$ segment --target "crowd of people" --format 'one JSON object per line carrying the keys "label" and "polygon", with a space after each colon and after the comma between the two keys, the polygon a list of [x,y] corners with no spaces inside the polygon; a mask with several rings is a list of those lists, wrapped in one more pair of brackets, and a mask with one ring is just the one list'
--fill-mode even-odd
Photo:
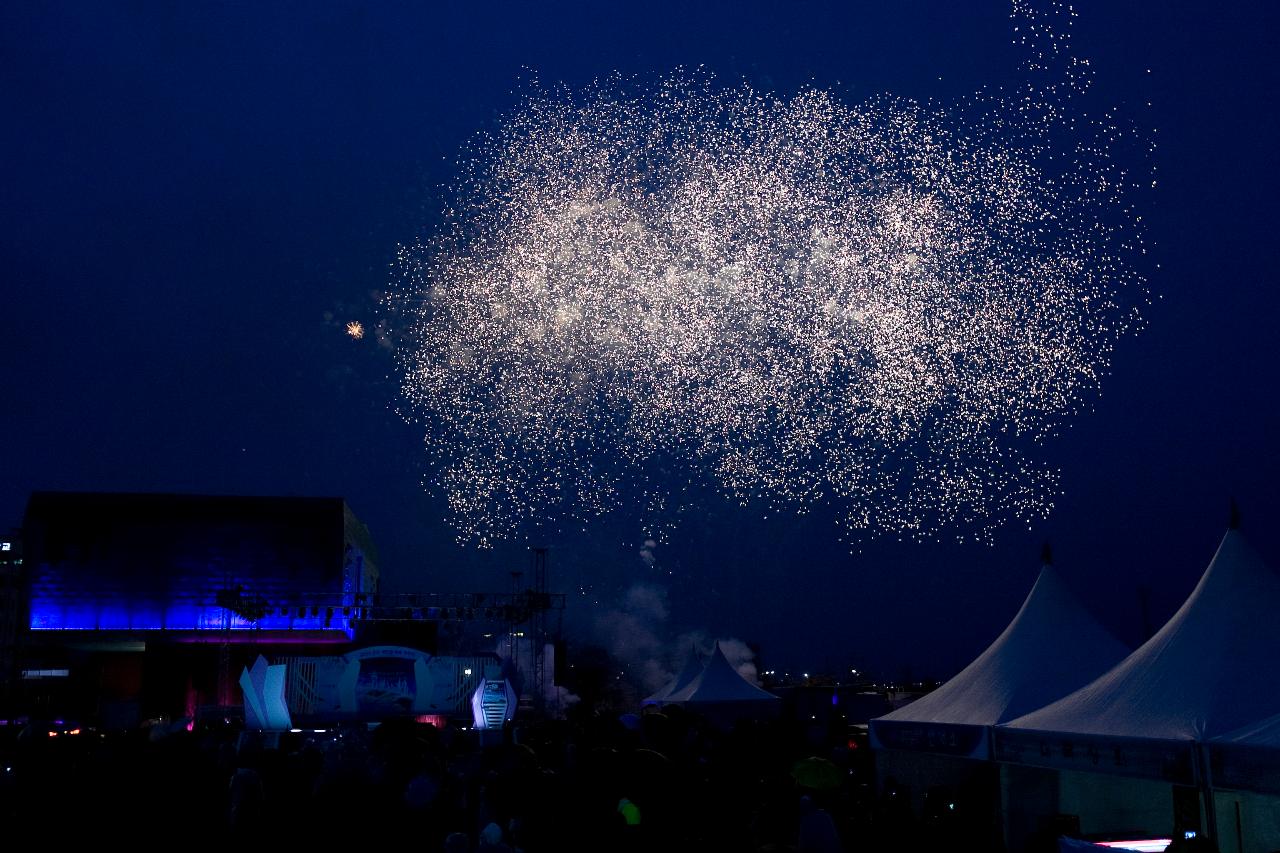
{"label": "crowd of people", "polygon": [[[580,710],[566,720],[517,721],[499,733],[397,720],[318,731],[275,733],[248,732],[219,720],[173,731],[90,732],[52,737],[35,727],[9,732],[3,744],[5,772],[0,808],[10,824],[36,828],[51,841],[83,836],[153,843],[203,845],[229,841],[257,845],[394,839],[426,851],[694,850],[801,851],[877,850],[888,837],[898,850],[908,818],[876,796],[866,743],[842,723],[819,731],[788,717],[723,725],[671,706],[658,713],[614,715]],[[815,779],[796,774],[797,763],[812,758],[828,771]]]}

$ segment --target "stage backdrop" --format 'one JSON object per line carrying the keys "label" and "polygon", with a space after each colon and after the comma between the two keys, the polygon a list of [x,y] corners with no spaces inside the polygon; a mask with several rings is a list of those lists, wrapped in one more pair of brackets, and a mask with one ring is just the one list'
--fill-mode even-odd
{"label": "stage backdrop", "polygon": [[435,656],[413,649],[399,646],[376,646],[353,651],[341,656],[277,657],[271,662],[287,666],[286,701],[294,721],[311,718],[336,719],[382,719],[395,716],[448,715],[469,715],[471,694],[485,677],[498,677],[500,666],[496,656],[451,657]]}

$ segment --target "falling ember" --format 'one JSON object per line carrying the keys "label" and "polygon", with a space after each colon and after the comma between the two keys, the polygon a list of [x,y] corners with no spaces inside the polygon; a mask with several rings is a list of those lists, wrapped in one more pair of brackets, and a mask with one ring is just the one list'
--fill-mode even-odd
{"label": "falling ember", "polygon": [[1070,8],[1052,3],[1048,13],[1014,2],[1014,27],[1029,82],[1008,92],[984,91],[949,105],[883,96],[852,106],[817,88],[786,98],[681,75],[651,86],[617,78],[579,93],[537,91],[471,154],[456,188],[457,199],[436,239],[401,248],[396,285],[383,306],[407,327],[406,345],[396,350],[408,418],[425,426],[432,485],[445,495],[460,539],[486,544],[533,524],[584,520],[633,502],[648,512],[679,514],[684,484],[707,484],[734,498],[799,511],[818,503],[833,507],[851,537],[955,535],[986,539],[1002,523],[1045,516],[1057,489],[1057,472],[1039,457],[1039,443],[1095,396],[1117,337],[1138,327],[1146,297],[1141,220],[1133,202],[1145,178],[1123,155],[1150,155],[1139,136],[1110,113],[1087,119],[1072,103],[1089,84],[1088,64],[1069,53]]}
{"label": "falling ember", "polygon": [[365,331],[363,325],[358,321],[351,321],[346,324],[345,331],[352,339],[359,340],[364,337]]}

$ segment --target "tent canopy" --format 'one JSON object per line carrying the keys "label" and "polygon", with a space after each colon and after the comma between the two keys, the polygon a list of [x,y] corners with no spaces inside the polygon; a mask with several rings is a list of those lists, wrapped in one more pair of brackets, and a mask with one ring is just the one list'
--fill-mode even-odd
{"label": "tent canopy", "polygon": [[700,673],[683,687],[672,692],[662,702],[667,703],[678,703],[690,705],[717,703],[734,703],[756,701],[776,701],[777,697],[750,683],[729,664],[717,642],[707,663]]}
{"label": "tent canopy", "polygon": [[1214,784],[1229,789],[1248,790],[1280,796],[1280,713],[1216,737],[1211,740],[1213,775]]}
{"label": "tent canopy", "polygon": [[1213,738],[1213,742],[1228,745],[1254,747],[1263,747],[1273,749],[1280,749],[1280,713],[1271,717],[1252,723],[1240,728]]}
{"label": "tent canopy", "polygon": [[884,721],[983,726],[1004,722],[1036,709],[1083,686],[1122,659],[1129,651],[1096,621],[1066,585],[1052,565],[1045,565],[1021,608],[1004,632],[972,663],[938,689],[879,719]]}
{"label": "tent canopy", "polygon": [[1133,738],[1177,740],[1203,740],[1240,729],[1275,714],[1280,707],[1280,680],[1273,677],[1274,662],[1280,657],[1280,632],[1274,628],[1275,615],[1280,612],[1280,578],[1233,529],[1228,531],[1194,591],[1168,623],[1147,642],[1105,674],[1070,695],[1006,724],[1009,729]]}
{"label": "tent canopy", "polygon": [[682,690],[696,678],[700,675],[704,667],[698,656],[696,650],[692,649],[681,671],[667,684],[655,693],[643,700],[644,705],[665,703],[671,695]]}

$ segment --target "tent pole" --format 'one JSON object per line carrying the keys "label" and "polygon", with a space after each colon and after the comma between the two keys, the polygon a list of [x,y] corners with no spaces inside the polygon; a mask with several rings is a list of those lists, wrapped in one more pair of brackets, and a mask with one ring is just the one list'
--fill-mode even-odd
{"label": "tent pole", "polygon": [[1205,810],[1206,830],[1208,837],[1216,843],[1218,839],[1218,833],[1216,807],[1209,756],[1209,746],[1197,741],[1193,743],[1197,783],[1200,789]]}

